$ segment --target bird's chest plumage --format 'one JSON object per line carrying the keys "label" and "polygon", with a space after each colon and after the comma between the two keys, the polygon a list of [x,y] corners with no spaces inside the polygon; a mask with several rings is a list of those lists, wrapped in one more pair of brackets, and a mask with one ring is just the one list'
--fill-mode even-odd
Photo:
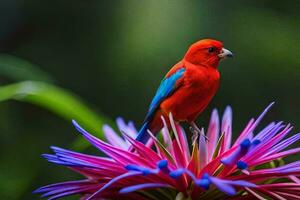
{"label": "bird's chest plumage", "polygon": [[171,112],[176,120],[181,121],[192,121],[203,111],[217,91],[219,84],[219,73],[216,69],[212,68],[196,67],[187,67],[183,78],[181,86],[167,99],[161,104],[161,109],[167,113]]}

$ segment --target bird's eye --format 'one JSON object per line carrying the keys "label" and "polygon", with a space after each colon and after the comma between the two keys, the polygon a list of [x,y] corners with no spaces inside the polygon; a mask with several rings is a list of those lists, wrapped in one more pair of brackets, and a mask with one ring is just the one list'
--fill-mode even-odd
{"label": "bird's eye", "polygon": [[215,48],[214,47],[210,47],[208,50],[209,53],[211,53],[215,51]]}

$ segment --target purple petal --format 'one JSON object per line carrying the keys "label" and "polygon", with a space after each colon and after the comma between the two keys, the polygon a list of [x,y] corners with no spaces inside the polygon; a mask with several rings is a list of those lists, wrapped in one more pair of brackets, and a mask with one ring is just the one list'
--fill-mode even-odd
{"label": "purple petal", "polygon": [[103,126],[103,131],[105,135],[106,139],[107,137],[108,142],[114,146],[119,147],[123,149],[128,149],[129,146],[122,137],[119,136],[110,126],[106,125]]}
{"label": "purple petal", "polygon": [[49,200],[53,200],[58,199],[62,197],[71,195],[75,194],[79,194],[90,190],[91,189],[95,188],[95,186],[92,187],[82,188],[75,190],[68,191],[52,196],[49,198],[47,199]]}
{"label": "purple petal", "polygon": [[139,172],[129,172],[125,173],[112,179],[97,191],[87,198],[86,200],[91,200],[103,191],[108,188],[114,183],[122,179],[127,178],[133,176],[140,175],[143,173]]}
{"label": "purple petal", "polygon": [[212,177],[210,177],[210,180],[218,189],[226,194],[230,195],[231,196],[235,195],[236,193],[236,191],[234,187],[220,179]]}
{"label": "purple petal", "polygon": [[294,148],[296,149],[292,149],[288,150],[278,153],[270,155],[266,157],[261,158],[256,160],[252,160],[254,161],[250,164],[252,165],[256,165],[272,161],[273,160],[277,160],[275,159],[281,158],[294,154],[300,153],[300,148]]}
{"label": "purple petal", "polygon": [[[287,125],[284,130],[283,130],[274,137],[268,141],[262,142],[253,149],[247,154],[243,160],[243,161],[247,163],[247,162],[256,160],[266,153],[268,150],[282,139],[289,133],[292,128],[292,127],[289,126],[291,125]],[[250,167],[250,164],[249,165]]]}
{"label": "purple petal", "polygon": [[[269,124],[254,137],[254,139],[262,140],[264,137],[266,135],[273,129],[276,124],[275,122],[272,122]],[[282,123],[281,121],[280,123]]]}
{"label": "purple petal", "polygon": [[252,134],[252,133],[262,119],[270,109],[273,106],[274,102],[273,102],[269,104],[267,108],[265,108],[265,109],[257,119],[258,120],[251,119],[248,123],[246,127],[240,135],[236,141],[234,145],[235,145],[241,142],[243,139],[248,138],[249,138],[249,135]]}
{"label": "purple petal", "polygon": [[223,158],[222,160],[221,158],[221,163],[223,163],[225,165],[231,165],[235,164],[236,161],[240,158],[240,154],[241,150],[239,147],[238,149],[228,156]]}
{"label": "purple petal", "polygon": [[232,185],[238,186],[241,187],[258,187],[254,184],[246,181],[240,180],[227,180],[221,179],[214,177],[210,176],[209,179],[218,189],[231,196],[236,194],[236,190],[235,189]]}
{"label": "purple petal", "polygon": [[120,169],[122,169],[119,164],[114,161],[113,159],[105,157],[93,156],[85,154],[83,154],[68,150],[53,146],[50,148],[55,152],[58,157],[58,158],[65,157],[74,158],[79,159],[85,162],[94,164],[95,165],[99,168],[107,170],[113,170],[120,171]]}
{"label": "purple petal", "polygon": [[70,181],[58,183],[53,184],[41,187],[33,191],[33,193],[40,193],[47,192],[53,190],[55,190],[61,188],[70,187],[79,186],[83,186],[90,183],[90,180],[86,179],[87,180],[71,181]]}
{"label": "purple petal", "polygon": [[139,156],[138,155],[124,150],[110,145],[91,135],[87,132],[81,127],[80,128],[79,124],[74,120],[72,121],[75,127],[79,132],[83,134],[83,135],[89,142],[102,151],[110,157],[117,161],[119,164],[124,166],[130,163],[135,163],[141,165],[148,165],[152,166],[153,164],[145,158],[143,158]]}
{"label": "purple petal", "polygon": [[122,131],[134,138],[137,136],[137,132],[132,122],[128,122],[130,123],[127,125],[124,120],[123,118],[119,117],[116,119],[116,123],[120,131]]}
{"label": "purple petal", "polygon": [[223,180],[224,182],[229,184],[238,186],[243,187],[256,187],[258,186],[250,182],[242,180],[237,180],[233,181],[229,180]]}
{"label": "purple petal", "polygon": [[124,167],[129,171],[136,171],[140,172],[145,176],[151,174],[157,174],[159,172],[158,169],[150,169],[145,167],[132,164],[130,164]]}
{"label": "purple petal", "polygon": [[129,121],[128,123],[128,127],[131,131],[132,129],[132,136],[129,132],[129,135],[133,138],[135,138],[136,137],[138,132],[133,122],[131,121]]}
{"label": "purple petal", "polygon": [[185,169],[181,168],[178,169],[173,171],[172,170],[169,174],[169,176],[176,179],[177,178],[181,176],[183,176],[181,175],[185,173]]}
{"label": "purple petal", "polygon": [[74,186],[72,187],[65,187],[57,189],[47,192],[40,196],[43,197],[47,197],[58,194],[62,194],[66,192],[75,191],[73,190],[83,189],[83,187]]}
{"label": "purple petal", "polygon": [[195,175],[196,174],[194,174],[189,170],[185,168],[179,168],[175,170],[170,172],[169,175],[171,177],[175,179],[178,179],[179,178],[184,174],[188,175],[194,182],[197,182],[198,181]]}
{"label": "purple petal", "polygon": [[249,132],[253,132],[253,131],[257,126],[266,114],[271,108],[274,104],[276,102],[271,102],[267,107],[266,109],[265,107],[265,109],[257,119],[254,123],[249,131]]}
{"label": "purple petal", "polygon": [[157,183],[147,183],[143,184],[140,184],[126,187],[120,190],[119,192],[123,194],[133,192],[140,190],[148,189],[159,188],[169,187],[171,186],[167,184]]}
{"label": "purple petal", "polygon": [[79,181],[73,181],[58,183],[42,187],[34,191],[34,193],[45,193],[41,196],[43,197],[47,197],[52,196],[48,199],[55,199],[74,194],[79,194],[79,193],[97,189],[98,187],[99,189],[99,184],[95,184],[93,183],[89,180],[81,180]]}
{"label": "purple petal", "polygon": [[300,133],[299,133],[295,135],[294,135],[279,143],[270,149],[266,155],[267,157],[267,155],[271,155],[280,151],[284,149],[292,144],[296,142],[300,139]]}
{"label": "purple petal", "polygon": [[291,163],[275,168],[272,169],[276,169],[276,171],[283,173],[287,173],[291,172],[296,173],[300,171],[300,161],[296,161]]}
{"label": "purple petal", "polygon": [[127,126],[123,118],[122,117],[118,117],[116,120],[116,124],[117,124],[119,130],[122,131],[126,131],[127,127]]}
{"label": "purple petal", "polygon": [[276,123],[273,127],[268,130],[263,129],[266,131],[264,132],[260,135],[257,135],[259,136],[254,138],[257,139],[258,139],[262,141],[267,141],[272,138],[281,130],[286,126],[282,124],[284,123],[283,122],[280,122]]}
{"label": "purple petal", "polygon": [[236,164],[236,163],[238,160],[239,159],[247,153],[249,148],[250,148],[251,144],[250,140],[248,139],[244,139],[240,144],[239,148],[237,149],[229,155],[220,160],[222,161],[221,162],[226,165],[231,165]]}
{"label": "purple petal", "polygon": [[168,167],[168,161],[165,159],[161,160],[157,162],[157,167],[160,169],[164,169]]}

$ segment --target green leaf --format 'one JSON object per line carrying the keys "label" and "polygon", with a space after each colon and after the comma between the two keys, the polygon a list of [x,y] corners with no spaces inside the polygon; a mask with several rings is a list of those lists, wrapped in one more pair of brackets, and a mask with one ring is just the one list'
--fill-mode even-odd
{"label": "green leaf", "polygon": [[[111,122],[107,118],[98,115],[93,111],[86,106],[80,98],[66,90],[50,84],[42,82],[34,81],[25,81],[0,87],[0,101],[12,99],[25,102],[31,103],[42,107],[49,110],[62,117],[70,121],[74,119],[94,135],[102,139],[103,139],[103,134],[101,128],[104,123]],[[88,142],[84,142],[83,138],[74,142],[73,147],[77,149],[81,149],[88,146]]]}
{"label": "green leaf", "polygon": [[54,82],[54,79],[50,77],[47,73],[43,72],[38,66],[31,63],[20,58],[5,54],[0,54],[0,75],[1,75],[8,78],[12,80],[19,81],[29,80],[42,81],[52,83]]}

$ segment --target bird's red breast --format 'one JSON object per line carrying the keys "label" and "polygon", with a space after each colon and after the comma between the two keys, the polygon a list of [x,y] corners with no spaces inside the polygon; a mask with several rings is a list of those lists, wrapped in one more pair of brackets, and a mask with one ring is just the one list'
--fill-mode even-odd
{"label": "bird's red breast", "polygon": [[194,121],[197,116],[203,111],[216,93],[219,86],[219,81],[220,75],[217,69],[213,68],[209,68],[196,66],[192,64],[184,64],[186,71],[182,79],[178,81],[181,85],[171,96],[161,103],[160,108],[163,113],[172,113],[175,120],[178,121]]}
{"label": "bird's red breast", "polygon": [[178,68],[180,65],[186,69],[185,73],[183,77],[176,82],[180,85],[177,90],[168,98],[162,102],[160,106],[161,112],[167,114],[171,112],[173,116],[176,121],[194,121],[197,116],[203,111],[210,101],[215,94],[219,86],[219,78],[220,76],[218,71],[216,68],[200,66],[189,63],[183,61],[177,64],[174,68]]}

